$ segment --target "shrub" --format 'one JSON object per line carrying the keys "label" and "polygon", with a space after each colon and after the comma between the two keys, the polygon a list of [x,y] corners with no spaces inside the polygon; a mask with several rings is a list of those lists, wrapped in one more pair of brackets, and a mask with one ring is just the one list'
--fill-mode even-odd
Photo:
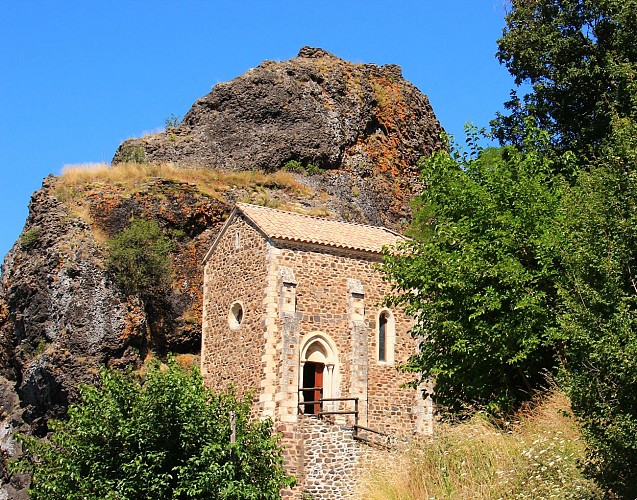
{"label": "shrub", "polygon": [[164,122],[166,130],[167,130],[178,127],[180,123],[180,117],[172,113],[169,117],[165,118]]}
{"label": "shrub", "polygon": [[292,172],[310,175],[314,175],[322,173],[324,171],[319,166],[309,163],[305,165],[297,160],[290,160],[283,165],[282,170]]}
{"label": "shrub", "polygon": [[183,498],[216,499],[278,499],[280,489],[295,482],[284,472],[278,438],[272,434],[271,421],[249,420],[250,405],[247,399],[241,400],[230,394],[216,394],[204,388],[201,376],[196,368],[185,370],[172,361],[166,366],[152,365],[143,382],[139,377],[108,371],[102,373],[100,387],[80,386],[81,402],[70,406],[67,421],[51,421],[53,432],[50,438],[21,437],[27,453],[12,466],[14,470],[32,473],[30,493],[32,500],[59,499],[131,499]]}
{"label": "shrub", "polygon": [[146,153],[143,147],[138,145],[136,146],[128,144],[123,147],[121,154],[120,161],[125,163],[126,162],[132,163],[141,164],[147,163]]}
{"label": "shrub", "polygon": [[145,220],[133,220],[129,227],[125,229],[107,241],[109,252],[107,264],[111,271],[127,293],[138,293],[144,296],[149,296],[168,287],[171,281],[172,269],[169,254],[173,247],[172,241],[162,233],[156,222]]}
{"label": "shrub", "polygon": [[38,226],[36,226],[22,233],[20,237],[20,246],[24,251],[30,248],[38,242],[41,232],[41,228]]}
{"label": "shrub", "polygon": [[305,168],[303,166],[300,161],[294,160],[290,160],[284,164],[282,168],[283,170],[292,172],[301,173],[305,172]]}

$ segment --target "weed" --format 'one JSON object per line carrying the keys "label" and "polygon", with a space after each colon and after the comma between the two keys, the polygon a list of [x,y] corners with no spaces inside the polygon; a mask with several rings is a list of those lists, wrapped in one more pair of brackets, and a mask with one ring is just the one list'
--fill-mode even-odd
{"label": "weed", "polygon": [[241,202],[272,208],[281,208],[283,205],[283,201],[273,197],[266,191],[262,188],[258,188],[246,195],[241,198]]}
{"label": "weed", "polygon": [[33,357],[36,358],[43,354],[45,351],[48,345],[45,339],[41,338],[36,345]]}
{"label": "weed", "polygon": [[201,319],[194,311],[190,310],[186,310],[181,317],[185,324],[194,325],[201,323]]}
{"label": "weed", "polygon": [[199,361],[197,356],[192,354],[177,354],[174,359],[176,364],[187,370],[190,370],[199,365]]}
{"label": "weed", "polygon": [[164,122],[166,130],[170,130],[170,129],[178,127],[180,123],[180,117],[172,113],[169,117],[165,118]]}
{"label": "weed", "polygon": [[27,250],[34,246],[39,240],[41,233],[41,229],[39,226],[35,226],[24,232],[20,237],[20,246],[22,250]]}
{"label": "weed", "polygon": [[312,216],[317,217],[328,217],[334,214],[325,206],[316,206],[308,209],[298,210],[291,210],[303,214]]}

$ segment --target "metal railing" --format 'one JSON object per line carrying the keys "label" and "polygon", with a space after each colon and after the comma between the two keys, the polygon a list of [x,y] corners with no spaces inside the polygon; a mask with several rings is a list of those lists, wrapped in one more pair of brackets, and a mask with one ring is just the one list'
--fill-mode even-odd
{"label": "metal railing", "polygon": [[[298,401],[299,413],[304,414],[306,413],[301,409],[307,405],[320,405],[320,411],[312,414],[320,418],[324,416],[333,415],[354,415],[353,434],[353,439],[365,442],[371,445],[380,446],[389,449],[392,447],[387,443],[381,443],[360,435],[359,431],[367,432],[382,436],[388,439],[391,437],[388,434],[365,426],[359,425],[359,398],[349,398],[345,397],[337,398],[322,398],[309,401]],[[343,410],[323,411],[323,405],[326,402],[354,402],[354,410]],[[315,387],[310,388],[300,388],[298,392],[309,391],[318,391],[323,392],[323,388]]]}

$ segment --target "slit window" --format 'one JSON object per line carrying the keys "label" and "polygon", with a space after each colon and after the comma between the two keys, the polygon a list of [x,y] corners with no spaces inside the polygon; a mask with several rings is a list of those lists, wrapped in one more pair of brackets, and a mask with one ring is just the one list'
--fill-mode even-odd
{"label": "slit window", "polygon": [[377,362],[380,364],[393,365],[395,353],[395,320],[391,311],[387,309],[380,311],[377,317],[376,346],[377,346]]}
{"label": "slit window", "polygon": [[387,338],[388,316],[387,312],[382,312],[379,317],[378,334],[378,361],[385,362],[387,361]]}

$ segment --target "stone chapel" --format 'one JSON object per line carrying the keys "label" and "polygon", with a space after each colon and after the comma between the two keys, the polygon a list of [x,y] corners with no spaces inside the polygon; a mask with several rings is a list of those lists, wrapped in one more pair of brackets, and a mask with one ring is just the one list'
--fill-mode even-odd
{"label": "stone chapel", "polygon": [[278,431],[282,433],[286,464],[304,489],[318,498],[347,498],[352,496],[351,475],[368,437],[387,439],[431,433],[432,413],[430,402],[422,397],[422,391],[402,387],[413,377],[396,370],[397,364],[404,362],[418,347],[409,334],[411,320],[401,309],[385,307],[383,300],[390,288],[378,269],[383,247],[394,245],[404,237],[385,228],[335,221],[238,202],[205,258],[201,371],[207,384],[219,391],[232,384],[239,393],[254,391],[254,416],[272,418]]}

